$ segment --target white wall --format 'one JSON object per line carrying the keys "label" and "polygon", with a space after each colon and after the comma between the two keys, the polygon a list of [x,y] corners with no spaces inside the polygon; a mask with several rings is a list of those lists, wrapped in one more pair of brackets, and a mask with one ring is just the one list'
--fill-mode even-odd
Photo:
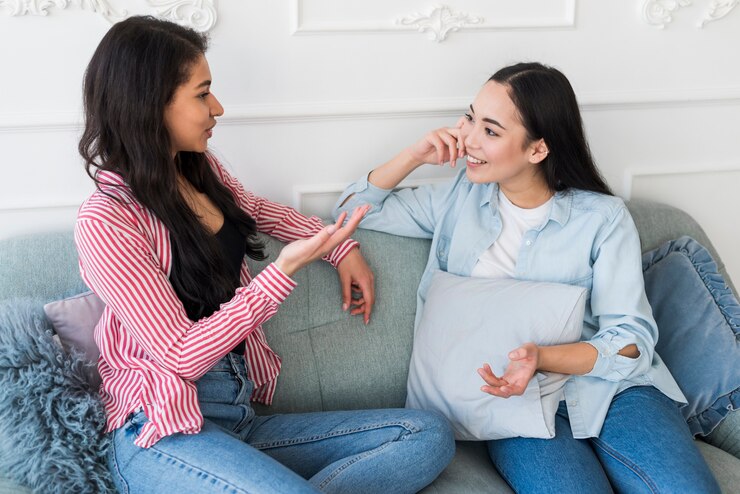
{"label": "white wall", "polygon": [[[740,122],[740,66],[737,52],[740,41],[740,8],[732,9],[732,1],[706,0],[683,1],[661,0],[452,0],[446,5],[459,16],[437,22],[442,27],[460,26],[441,41],[431,41],[432,32],[417,32],[424,15],[441,13],[430,0],[389,1],[265,0],[71,0],[0,0],[0,147],[4,152],[0,167],[0,237],[31,231],[71,228],[76,207],[92,189],[75,150],[80,128],[80,83],[87,61],[110,23],[102,13],[115,20],[118,13],[201,14],[199,27],[210,28],[212,43],[208,58],[214,78],[213,90],[227,109],[211,142],[249,189],[273,199],[297,205],[310,213],[324,213],[335,189],[361,175],[434,127],[454,123],[488,76],[504,64],[531,59],[557,66],[567,74],[577,91],[595,158],[618,195],[649,197],[683,208],[700,220],[718,249],[736,283],[740,280],[740,222],[733,219],[740,210],[740,160],[736,152]],[[430,166],[413,176],[422,179],[450,175],[450,170]],[[46,16],[36,15],[45,4]]]}

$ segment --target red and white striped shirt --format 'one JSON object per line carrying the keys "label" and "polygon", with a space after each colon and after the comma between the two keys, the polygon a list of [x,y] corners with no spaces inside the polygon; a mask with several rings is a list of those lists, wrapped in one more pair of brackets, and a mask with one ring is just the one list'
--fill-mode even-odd
{"label": "red and white striped shirt", "polygon": [[[142,408],[149,420],[136,441],[137,446],[149,447],[165,436],[178,432],[189,434],[200,432],[203,420],[198,404],[195,382],[236,345],[246,338],[246,359],[255,388],[252,399],[270,404],[281,364],[280,358],[268,346],[261,325],[273,315],[296,284],[272,263],[252,279],[246,263],[242,263],[239,287],[231,300],[210,316],[194,322],[189,319],[169,280],[172,258],[169,233],[162,222],[137,201],[120,176],[112,172],[99,171],[100,188],[80,207],[75,229],[75,237],[83,281],[107,304],[95,331],[95,341],[100,350],[98,368],[103,381],[100,391],[107,414],[107,433],[122,426],[130,413]],[[250,193],[213,158],[209,157],[216,174],[233,193],[239,206],[256,220],[258,230],[286,242],[311,236],[324,227],[318,217],[307,218],[291,208],[265,200]],[[324,258],[336,267],[357,242],[348,239]]]}

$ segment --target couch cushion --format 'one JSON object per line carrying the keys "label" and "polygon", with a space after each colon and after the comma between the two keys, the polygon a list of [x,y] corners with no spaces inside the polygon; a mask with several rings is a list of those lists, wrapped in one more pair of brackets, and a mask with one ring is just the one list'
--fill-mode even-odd
{"label": "couch cushion", "polygon": [[77,254],[71,231],[63,232],[35,234],[0,240],[0,300],[17,297],[31,298],[47,302],[88,290],[79,274]]}
{"label": "couch cushion", "polygon": [[728,275],[725,266],[711,242],[702,228],[689,214],[675,207],[646,200],[634,199],[627,202],[627,206],[634,220],[640,236],[642,251],[646,252],[656,248],[668,241],[684,236],[688,236],[694,239],[707,249],[717,264],[718,270],[737,297],[738,293]]}
{"label": "couch cushion", "polygon": [[643,255],[643,266],[646,291],[659,331],[656,350],[668,367],[687,398],[689,404],[681,409],[693,434],[708,435],[730,411],[740,407],[740,305],[717,271],[717,267],[706,249],[690,237],[681,237]]}
{"label": "couch cushion", "polygon": [[[376,277],[376,304],[370,322],[366,327],[359,316],[352,316],[341,310],[340,286],[335,269],[323,262],[313,263],[297,274],[298,286],[273,318],[264,325],[266,335],[271,347],[284,359],[274,401],[271,407],[255,406],[259,413],[349,409],[404,406],[416,300],[416,289],[428,256],[429,241],[401,237],[359,229],[354,236],[361,244],[361,248]],[[282,243],[265,236],[269,258],[262,262],[249,261],[252,272],[258,272],[268,262],[277,257]],[[301,365],[289,361],[299,357]]]}

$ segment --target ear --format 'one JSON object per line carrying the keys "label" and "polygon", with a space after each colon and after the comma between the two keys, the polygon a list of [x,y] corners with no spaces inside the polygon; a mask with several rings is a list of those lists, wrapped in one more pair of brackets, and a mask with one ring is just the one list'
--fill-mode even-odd
{"label": "ear", "polygon": [[533,164],[538,164],[542,162],[548,155],[549,149],[543,138],[538,139],[538,140],[531,143],[529,149],[529,162]]}

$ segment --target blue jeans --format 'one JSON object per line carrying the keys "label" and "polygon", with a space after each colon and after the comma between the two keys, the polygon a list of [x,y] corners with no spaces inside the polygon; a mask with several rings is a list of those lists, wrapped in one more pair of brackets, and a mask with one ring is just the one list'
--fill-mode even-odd
{"label": "blue jeans", "polygon": [[444,418],[436,413],[418,410],[396,409],[326,412],[262,416],[256,416],[248,400],[254,387],[248,377],[244,359],[232,353],[225,357],[197,382],[199,400],[205,420],[201,433],[189,435],[179,433],[163,438],[150,448],[140,448],[133,443],[147,418],[142,412],[134,414],[124,426],[115,431],[108,462],[118,490],[122,493],[172,492],[177,494],[196,493],[301,493],[308,492],[377,493],[416,492],[433,481],[454,457],[454,440],[450,427]]}
{"label": "blue jeans", "polygon": [[504,479],[519,493],[606,493],[614,491],[629,493],[720,493],[720,488],[695,444],[676,403],[651,386],[641,386],[626,389],[614,397],[599,437],[579,440],[572,437],[566,408],[563,401],[556,416],[556,435],[554,439],[513,438],[488,442],[489,455]]}

